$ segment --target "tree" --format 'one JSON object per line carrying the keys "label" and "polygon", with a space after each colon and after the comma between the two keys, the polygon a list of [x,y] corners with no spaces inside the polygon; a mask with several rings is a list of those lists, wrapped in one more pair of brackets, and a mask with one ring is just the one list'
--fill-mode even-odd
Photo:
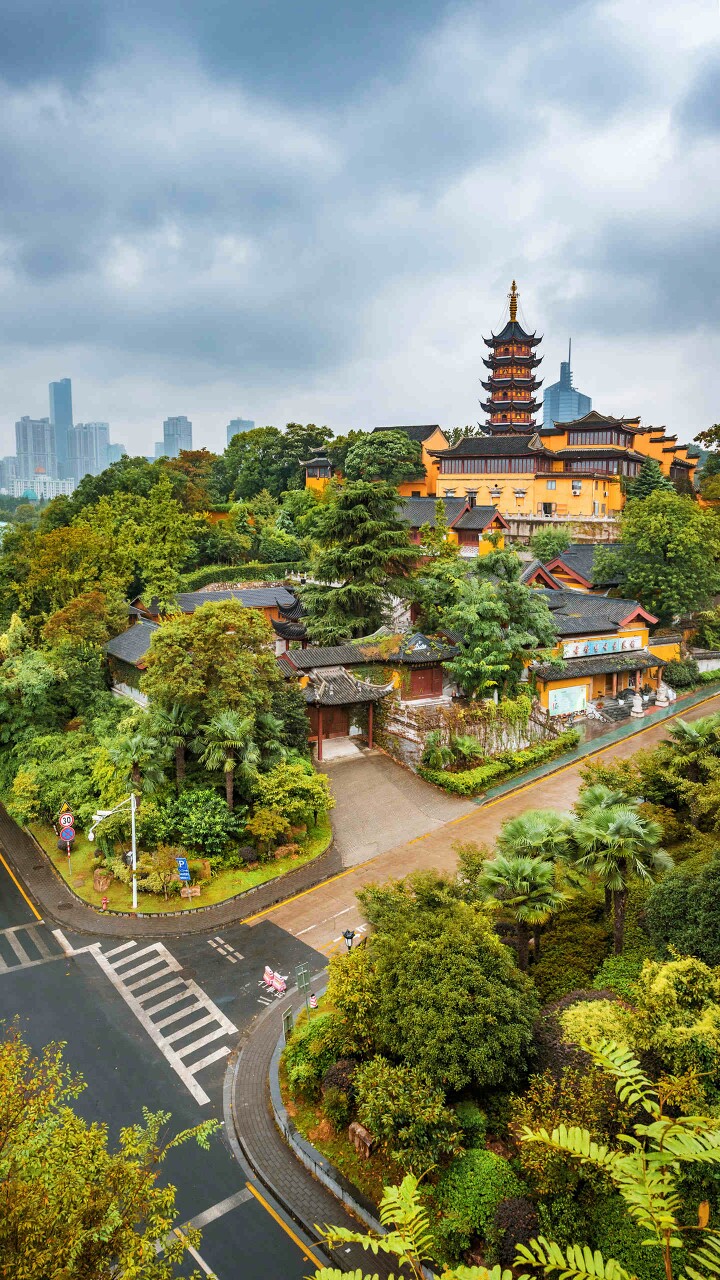
{"label": "tree", "polygon": [[244,832],[247,809],[243,806],[237,806],[231,811],[225,799],[212,789],[185,789],[178,798],[172,801],[164,810],[164,836],[168,841],[180,843],[187,849],[201,853],[209,857],[223,857],[233,842],[238,840]]}
{"label": "tree", "polygon": [[302,588],[301,594],[306,613],[306,626],[313,639],[320,644],[338,644],[352,637],[370,634],[380,626],[389,611],[391,580],[406,575],[417,554],[409,540],[407,526],[397,518],[399,496],[393,487],[383,482],[358,481],[334,486],[329,500],[322,504],[318,513],[316,535],[318,551],[312,567],[313,582]]}
{"label": "tree", "polygon": [[220,499],[250,499],[263,490],[267,490],[277,499],[285,490],[303,487],[304,475],[300,463],[310,456],[312,449],[323,446],[333,435],[327,427],[289,423],[284,433],[272,426],[257,428],[234,436],[224,453],[213,467],[213,483]]}
{"label": "tree", "polygon": [[614,952],[621,955],[624,942],[624,926],[629,880],[634,876],[650,882],[654,871],[671,869],[674,860],[659,846],[663,831],[659,824],[641,816],[634,805],[626,801],[618,803],[598,803],[585,809],[581,801],[579,821],[573,827],[576,866],[594,875],[612,895]]}
{"label": "tree", "polygon": [[89,592],[99,592],[116,599],[127,594],[133,575],[133,558],[131,546],[120,544],[112,532],[89,523],[56,529],[35,537],[28,547],[27,567],[23,578],[16,583],[17,596],[25,615],[38,615],[44,619],[69,605],[75,598]]}
{"label": "tree", "polygon": [[453,559],[459,556],[459,545],[451,539],[446,514],[444,499],[438,498],[435,504],[435,517],[434,526],[428,523],[421,526],[419,532],[421,546],[425,554],[438,558],[448,558]]}
{"label": "tree", "polygon": [[353,1078],[353,1084],[357,1099],[359,1120],[379,1141],[387,1153],[405,1170],[420,1173],[463,1150],[455,1114],[447,1107],[443,1091],[413,1066],[393,1065],[380,1055],[359,1066]]}
{"label": "tree", "polygon": [[530,933],[562,908],[567,900],[567,895],[556,888],[554,865],[543,858],[518,854],[512,855],[498,854],[485,865],[484,872],[478,883],[480,893],[497,900],[504,914],[509,915],[514,924],[519,969],[526,973],[528,966]]}
{"label": "tree", "polygon": [[127,626],[128,609],[126,604],[118,598],[109,599],[102,591],[95,590],[81,593],[62,608],[52,613],[43,626],[41,633],[42,639],[50,646],[63,643],[76,645],[87,644],[99,647],[106,643],[111,637],[120,633]]}
{"label": "tree", "polygon": [[522,1079],[530,1049],[536,1000],[530,981],[518,971],[482,908],[456,900],[450,884],[429,874],[413,876],[409,882],[365,888],[357,895],[372,929],[367,945],[373,969],[378,1005],[373,1038],[376,1051],[394,1060],[412,1064],[445,1089],[459,1090],[471,1083],[480,1088],[504,1087]]}
{"label": "tree", "polygon": [[325,813],[334,807],[335,801],[331,793],[329,780],[324,774],[316,773],[309,763],[280,763],[268,773],[257,777],[255,784],[255,794],[259,803],[263,807],[283,814],[289,825],[310,824],[311,820],[317,825],[318,813]]}
{"label": "tree", "polygon": [[209,770],[223,770],[228,808],[232,811],[234,806],[234,785],[236,772],[240,773],[245,784],[249,787],[256,777],[260,759],[260,752],[254,740],[255,721],[252,715],[243,716],[236,711],[225,710],[214,716],[201,730],[201,749],[200,760]]}
{"label": "tree", "polygon": [[284,683],[272,650],[272,631],[260,611],[244,607],[237,599],[201,605],[191,616],[171,617],[154,633],[141,686],[152,702],[166,708],[175,703],[185,706],[197,713],[198,718],[210,719],[220,711],[231,709],[244,714],[270,709],[273,695]]}
{"label": "tree", "polygon": [[417,624],[428,634],[433,634],[441,627],[448,611],[455,605],[460,587],[468,578],[467,563],[457,556],[443,555],[426,564],[420,565],[415,573],[406,580],[404,592],[409,604],[414,605]]}
{"label": "tree", "polygon": [[[711,1280],[720,1270],[720,1232],[709,1226],[709,1203],[701,1202],[690,1225],[682,1221],[683,1198],[680,1192],[680,1177],[692,1165],[716,1167],[720,1164],[720,1129],[716,1117],[678,1115],[676,1101],[683,1082],[670,1078],[655,1086],[642,1072],[639,1063],[627,1049],[607,1040],[587,1047],[594,1061],[615,1079],[618,1097],[641,1115],[628,1134],[620,1134],[615,1146],[596,1142],[585,1128],[561,1125],[551,1131],[522,1128],[522,1142],[538,1145],[598,1170],[613,1184],[623,1201],[628,1215],[645,1233],[644,1245],[660,1248],[666,1280],[686,1276],[696,1280]],[[546,1275],[562,1274],[571,1280],[605,1276],[608,1280],[632,1280],[628,1272],[617,1263],[579,1245],[562,1247],[541,1237],[527,1245],[519,1245],[517,1262],[541,1268]],[[678,1270],[674,1267],[674,1251],[685,1251]]]}
{"label": "tree", "polygon": [[[121,1129],[118,1142],[109,1148],[107,1126],[96,1121],[90,1124],[75,1114],[71,1105],[85,1087],[81,1076],[72,1074],[62,1059],[62,1045],[50,1044],[36,1057],[13,1026],[0,1039],[0,1171],[2,1194],[0,1221],[0,1271],[19,1280],[44,1280],[51,1276],[84,1280],[135,1275],[152,1280],[171,1280],[187,1251],[198,1248],[201,1233],[190,1227],[176,1232],[175,1187],[158,1182],[167,1153],[192,1139],[207,1150],[211,1135],[220,1127],[217,1120],[206,1121],[167,1140],[162,1137],[170,1118],[169,1113],[143,1111],[143,1121]],[[162,1240],[162,1252],[155,1247]]]}
{"label": "tree", "polygon": [[[379,1211],[380,1221],[385,1233],[381,1235],[337,1227],[326,1227],[322,1234],[329,1248],[355,1243],[375,1254],[382,1252],[397,1258],[400,1268],[408,1268],[414,1280],[423,1280],[427,1273],[425,1266],[426,1260],[434,1254],[435,1242],[429,1213],[421,1195],[419,1178],[407,1173],[399,1186],[384,1188]],[[443,1270],[443,1280],[532,1280],[528,1274],[517,1275],[496,1265],[491,1268],[461,1266],[457,1270]],[[312,1280],[372,1280],[357,1270],[350,1273],[331,1268],[323,1268],[315,1272]]]}
{"label": "tree", "polygon": [[411,439],[407,434],[401,431],[378,431],[363,433],[347,452],[343,473],[347,481],[383,481],[395,487],[406,481],[425,479],[425,471],[422,461],[422,451],[420,443]]}
{"label": "tree", "polygon": [[130,786],[137,792],[151,793],[162,787],[165,782],[165,775],[160,761],[161,755],[161,742],[151,734],[149,725],[129,725],[125,732],[121,731],[117,736],[106,743],[104,749],[106,757],[113,767],[115,775],[114,782],[123,790]]}
{"label": "tree", "polygon": [[611,550],[600,546],[595,550],[596,580],[619,580],[623,596],[636,599],[664,623],[707,604],[720,590],[720,522],[713,510],[701,510],[692,499],[657,490],[643,501],[633,500],[627,504],[620,521],[621,542]]}
{"label": "tree", "polygon": [[653,889],[646,902],[644,915],[647,929],[660,954],[667,948],[673,948],[678,954],[695,956],[710,966],[720,966],[720,859],[716,855],[709,865],[692,874],[680,868],[664,877]]}
{"label": "tree", "polygon": [[171,484],[173,495],[187,512],[205,512],[214,500],[211,490],[213,468],[219,456],[203,448],[198,450],[181,450],[177,457],[163,457],[157,460],[159,474],[167,476]]}
{"label": "tree", "polygon": [[675,488],[670,478],[664,475],[658,461],[647,455],[642,464],[637,477],[627,483],[626,493],[628,498],[644,499],[657,491],[675,493]]}
{"label": "tree", "polygon": [[519,581],[520,564],[516,556],[495,552],[484,559],[495,559],[497,568],[505,567],[508,575],[493,582],[478,577],[458,584],[456,603],[445,612],[443,625],[464,638],[457,656],[445,665],[470,698],[486,696],[493,691],[513,697],[517,692],[525,666],[555,644],[556,632],[551,613],[541,593],[527,587]]}
{"label": "tree", "polygon": [[264,853],[268,852],[273,842],[286,836],[289,826],[289,820],[282,812],[262,806],[257,806],[254,810],[247,824],[247,830],[256,842],[259,849]]}
{"label": "tree", "polygon": [[173,703],[166,707],[158,705],[151,707],[151,720],[153,735],[165,744],[173,753],[175,765],[176,787],[178,795],[184,786],[186,767],[186,751],[195,730],[196,720],[193,711],[188,707],[180,703]]}
{"label": "tree", "polygon": [[563,529],[549,528],[545,530],[541,529],[531,537],[530,547],[533,555],[544,564],[549,562],[564,552],[572,543],[571,533]]}

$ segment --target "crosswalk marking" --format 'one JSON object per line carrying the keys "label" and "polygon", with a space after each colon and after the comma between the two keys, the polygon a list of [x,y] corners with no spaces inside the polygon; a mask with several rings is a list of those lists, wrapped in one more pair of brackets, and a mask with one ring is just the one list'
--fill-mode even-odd
{"label": "crosswalk marking", "polygon": [[9,931],[6,935],[9,944],[17,956],[23,966],[31,963],[31,958],[24,949],[13,931]]}
{"label": "crosswalk marking", "polygon": [[[200,1071],[230,1054],[230,1047],[223,1043],[198,1061],[191,1061],[199,1051],[216,1041],[237,1033],[237,1028],[194,981],[177,976],[181,965],[162,943],[157,942],[136,950],[136,944],[124,944],[104,954],[100,943],[93,944],[88,948],[108,978],[198,1103],[203,1106],[211,1099],[195,1078]],[[164,1029],[188,1019],[167,1036]],[[167,1009],[173,1010],[168,1016],[155,1021],[156,1015]],[[146,975],[133,981],[127,981],[140,974]],[[164,999],[156,998],[167,993]]]}
{"label": "crosswalk marking", "polygon": [[64,958],[65,950],[60,939],[53,940],[53,936],[57,931],[49,932],[43,921],[35,924],[14,926],[0,930],[0,975],[9,975],[17,971]]}

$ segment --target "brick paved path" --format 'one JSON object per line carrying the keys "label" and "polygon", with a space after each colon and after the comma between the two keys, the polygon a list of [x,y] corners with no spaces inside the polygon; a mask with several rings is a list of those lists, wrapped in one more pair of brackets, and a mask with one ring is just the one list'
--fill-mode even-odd
{"label": "brick paved path", "polygon": [[[309,1173],[286,1144],[275,1124],[270,1101],[269,1071],[272,1058],[282,1027],[282,1013],[289,1003],[283,1000],[259,1017],[246,1035],[235,1072],[232,1109],[235,1130],[246,1160],[277,1201],[300,1225],[312,1241],[318,1240],[315,1224],[347,1227],[353,1230],[365,1230],[363,1224],[350,1216],[343,1205],[317,1180]],[[345,1271],[360,1267],[363,1274],[369,1273],[383,1278],[399,1272],[387,1255],[369,1253],[357,1246],[342,1246],[342,1252],[336,1253],[334,1262]],[[302,1006],[302,997],[295,993],[290,1002],[295,1010]]]}
{"label": "brick paved path", "polygon": [[311,863],[264,885],[242,897],[202,909],[168,914],[164,917],[147,918],[141,912],[136,916],[101,912],[82,902],[74,895],[27,833],[15,823],[0,803],[0,847],[5,858],[34,901],[44,919],[51,919],[71,931],[113,937],[164,937],[206,932],[240,922],[247,916],[317,884],[341,869],[341,858],[333,846]]}

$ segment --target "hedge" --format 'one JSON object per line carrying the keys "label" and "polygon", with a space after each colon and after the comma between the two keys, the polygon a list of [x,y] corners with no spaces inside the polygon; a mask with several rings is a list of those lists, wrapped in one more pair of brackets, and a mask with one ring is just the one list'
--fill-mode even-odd
{"label": "hedge", "polygon": [[568,729],[550,741],[536,743],[521,750],[503,752],[483,765],[456,773],[452,773],[442,770],[432,770],[419,765],[418,772],[423,779],[452,793],[463,796],[474,796],[486,789],[489,784],[502,778],[507,778],[544,763],[572,749],[580,740],[580,732],[575,729]]}
{"label": "hedge", "polygon": [[237,565],[215,565],[205,566],[181,575],[181,591],[196,591],[215,582],[236,583],[255,581],[273,581],[282,579],[292,572],[304,572],[308,566],[302,561],[263,564],[256,562],[250,562]]}

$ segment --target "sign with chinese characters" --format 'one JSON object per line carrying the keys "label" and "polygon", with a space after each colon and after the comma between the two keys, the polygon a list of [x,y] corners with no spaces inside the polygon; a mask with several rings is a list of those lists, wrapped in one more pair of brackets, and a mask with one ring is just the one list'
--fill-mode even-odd
{"label": "sign with chinese characters", "polygon": [[585,685],[580,685],[550,691],[549,698],[549,711],[551,716],[574,714],[579,714],[584,712],[586,708],[586,694],[587,690]]}
{"label": "sign with chinese characters", "polygon": [[638,650],[643,647],[641,636],[626,636],[624,637],[613,637],[601,639],[583,640],[567,642],[563,644],[563,658],[569,658],[587,656],[592,656]]}

